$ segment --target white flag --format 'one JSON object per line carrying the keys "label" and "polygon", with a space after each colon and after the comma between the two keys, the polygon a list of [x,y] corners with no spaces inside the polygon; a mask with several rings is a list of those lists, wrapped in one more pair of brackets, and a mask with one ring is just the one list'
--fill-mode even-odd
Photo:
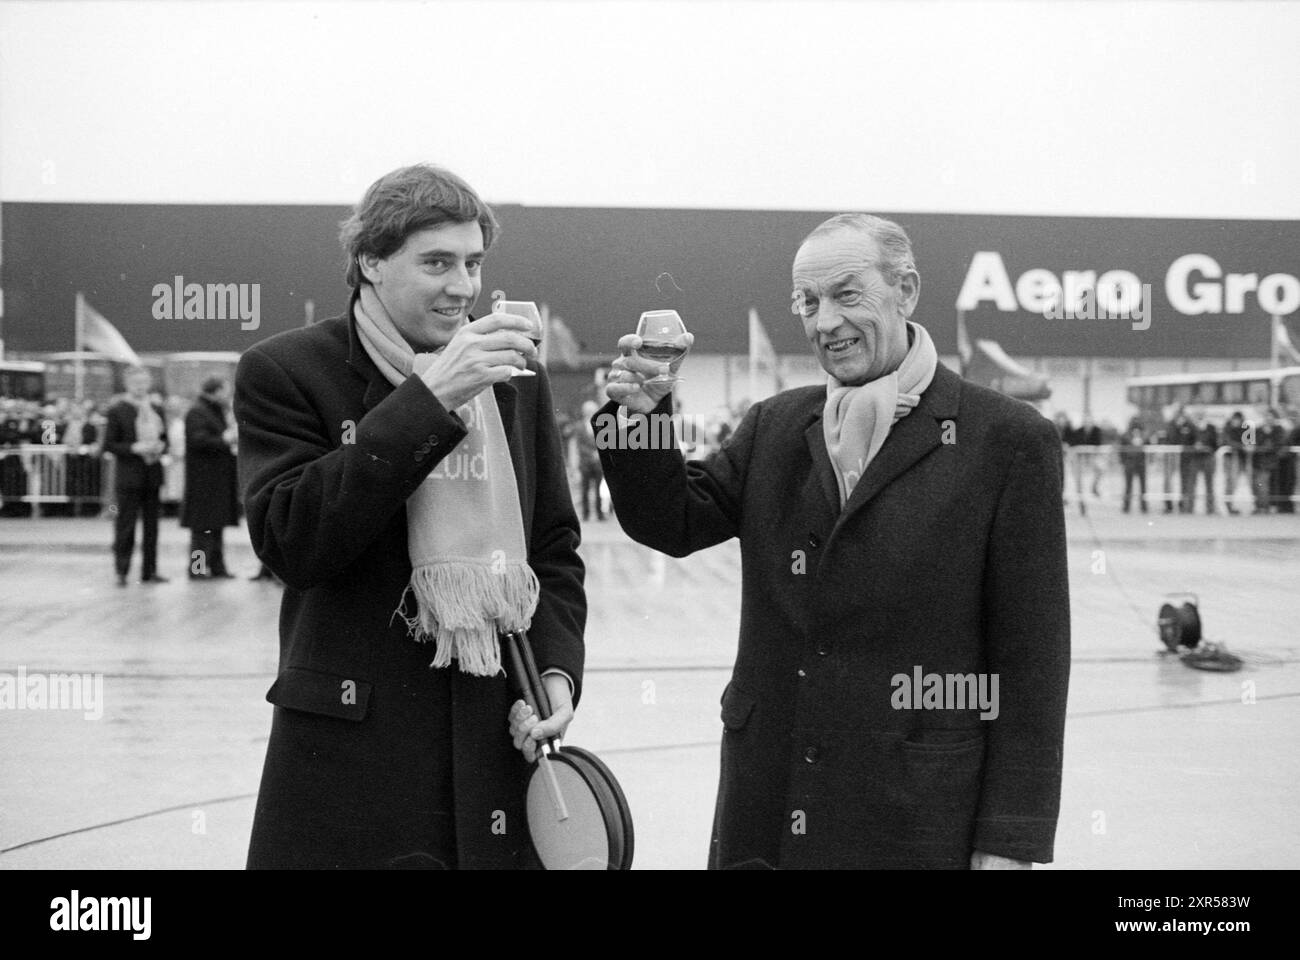
{"label": "white flag", "polygon": [[76,299],[76,347],[78,351],[90,351],[99,353],[109,358],[135,366],[141,365],[140,359],[117,329],[87,302],[83,294],[78,293]]}
{"label": "white flag", "polygon": [[1274,319],[1275,337],[1279,358],[1294,365],[1300,365],[1300,351],[1295,347],[1283,320],[1279,317]]}
{"label": "white flag", "polygon": [[[750,307],[748,315],[749,323],[749,363],[750,401],[755,402],[780,391],[781,385],[778,371],[776,354],[755,309]],[[763,372],[769,374],[771,389],[760,396],[760,376]]]}
{"label": "white flag", "polygon": [[971,363],[973,356],[973,351],[966,326],[964,312],[960,308],[957,312],[957,345],[960,362],[963,372]]}
{"label": "white flag", "polygon": [[580,362],[580,346],[567,324],[560,316],[551,313],[544,343],[547,347],[546,357],[548,366],[554,366],[561,369],[576,368]]}

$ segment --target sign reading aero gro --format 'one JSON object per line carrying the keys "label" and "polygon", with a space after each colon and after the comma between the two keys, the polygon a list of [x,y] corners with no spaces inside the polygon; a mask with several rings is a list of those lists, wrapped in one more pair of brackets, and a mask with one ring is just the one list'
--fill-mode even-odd
{"label": "sign reading aero gro", "polygon": [[[1131,319],[1133,330],[1149,329],[1155,307],[1151,284],[1129,270],[1065,269],[1060,274],[1045,268],[1032,268],[1019,273],[1014,282],[998,251],[980,250],[971,259],[956,301],[957,310],[974,311],[988,304],[1005,313],[1025,312],[1051,319]],[[1228,271],[1211,255],[1189,252],[1171,261],[1162,278],[1165,303],[1173,311],[1184,316],[1231,315],[1259,312],[1269,316],[1288,316],[1300,309],[1300,277],[1281,271],[1264,275]]]}

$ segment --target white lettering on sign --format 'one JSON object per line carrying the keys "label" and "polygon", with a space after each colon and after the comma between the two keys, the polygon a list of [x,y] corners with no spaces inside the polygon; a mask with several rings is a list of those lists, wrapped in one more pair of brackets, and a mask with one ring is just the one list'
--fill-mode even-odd
{"label": "white lettering on sign", "polygon": [[1271,315],[1285,315],[1295,312],[1300,306],[1300,278],[1289,274],[1278,273],[1264,277],[1259,283],[1257,297],[1259,304],[1265,312]]}
{"label": "white lettering on sign", "polygon": [[1166,276],[1166,295],[1173,307],[1180,312],[1189,315],[1224,313],[1241,314],[1251,309],[1247,301],[1247,294],[1254,293],[1259,308],[1266,314],[1278,316],[1290,314],[1300,308],[1300,278],[1290,274],[1276,273],[1260,278],[1257,273],[1224,273],[1223,268],[1214,258],[1204,254],[1194,253],[1179,257],[1170,266]]}
{"label": "white lettering on sign", "polygon": [[1202,282],[1188,285],[1193,272],[1217,281],[1221,274],[1220,266],[1213,258],[1202,254],[1187,254],[1175,260],[1170,266],[1166,275],[1166,297],[1175,310],[1186,315],[1196,315],[1222,311],[1221,291],[1217,284]]}
{"label": "white lettering on sign", "polygon": [[982,301],[989,300],[994,301],[1002,312],[1014,312],[1017,308],[1017,301],[1000,254],[994,251],[979,251],[973,257],[957,301],[957,310],[975,310]]}
{"label": "white lettering on sign", "polygon": [[[1004,312],[1024,312],[1041,315],[1048,319],[1143,318],[1148,325],[1151,307],[1148,288],[1134,272],[1116,268],[1098,275],[1095,270],[1066,270],[1060,273],[1040,267],[1029,268],[1013,279],[998,251],[978,251],[973,255],[957,299],[957,310],[972,311],[987,303]],[[1300,310],[1300,277],[1286,273],[1269,274],[1226,272],[1212,256],[1193,252],[1174,259],[1166,272],[1165,291],[1170,307],[1187,317],[1211,314],[1243,314],[1258,309],[1267,315],[1284,316]]]}

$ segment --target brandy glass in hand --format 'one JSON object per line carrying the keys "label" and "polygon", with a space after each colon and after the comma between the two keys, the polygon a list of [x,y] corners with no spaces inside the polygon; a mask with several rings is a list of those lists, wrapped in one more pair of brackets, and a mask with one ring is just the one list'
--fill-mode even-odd
{"label": "brandy glass in hand", "polygon": [[[678,341],[688,331],[676,310],[656,310],[645,312],[641,315],[636,332],[643,342],[637,353],[641,356],[656,362],[671,364],[686,355],[688,349]],[[673,383],[682,379],[673,373],[659,375],[646,381],[646,383]]]}
{"label": "brandy glass in hand", "polygon": [[[521,317],[529,322],[531,328],[525,334],[533,343],[536,347],[540,347],[543,334],[543,325],[540,313],[535,302],[529,301],[520,301],[498,300],[493,303],[492,311]],[[510,377],[525,376],[536,376],[532,370],[513,368]]]}

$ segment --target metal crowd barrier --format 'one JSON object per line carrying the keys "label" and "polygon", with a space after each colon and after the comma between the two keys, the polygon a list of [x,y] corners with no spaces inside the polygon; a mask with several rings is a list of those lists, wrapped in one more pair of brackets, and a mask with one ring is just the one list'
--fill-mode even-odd
{"label": "metal crowd barrier", "polygon": [[[1085,509],[1089,501],[1123,505],[1127,486],[1130,510],[1154,509],[1184,512],[1205,512],[1212,503],[1214,512],[1262,512],[1287,508],[1287,512],[1295,511],[1300,499],[1297,471],[1300,465],[1300,446],[1288,446],[1264,451],[1249,447],[1238,450],[1223,445],[1212,451],[1196,451],[1180,445],[1146,445],[1138,447],[1114,444],[1095,446],[1064,446],[1063,499],[1067,505]],[[1140,455],[1140,461],[1132,460],[1132,454]]]}
{"label": "metal crowd barrier", "polygon": [[[5,504],[24,503],[33,505],[32,516],[42,516],[42,506],[54,504],[70,504],[75,515],[82,513],[83,506],[93,506],[96,513],[113,503],[116,459],[112,454],[100,453],[93,448],[81,448],[64,445],[25,444],[0,449],[0,510]],[[160,498],[165,503],[179,503],[183,494],[184,458],[171,456],[164,466],[164,482]]]}
{"label": "metal crowd barrier", "polygon": [[112,501],[114,457],[89,450],[83,453],[79,448],[61,445],[25,444],[0,450],[0,505],[16,502],[33,504],[33,516],[41,516],[41,506],[52,504],[71,504],[75,513],[85,504],[101,508]]}
{"label": "metal crowd barrier", "polygon": [[[93,447],[82,448],[65,445],[23,444],[0,449],[0,509],[11,502],[32,504],[32,516],[42,516],[42,506],[54,504],[71,504],[74,514],[81,514],[83,506],[92,506],[98,512],[114,503],[116,457],[109,453],[102,453]],[[184,460],[182,456],[167,455],[164,464],[164,482],[159,494],[162,504],[179,504],[183,498]]]}
{"label": "metal crowd barrier", "polygon": [[[1089,501],[1123,504],[1125,484],[1129,486],[1130,509],[1154,506],[1188,510],[1211,501],[1219,511],[1231,506],[1248,512],[1300,503],[1296,480],[1300,446],[1289,446],[1270,451],[1222,446],[1212,452],[1194,452],[1180,445],[1147,445],[1140,447],[1105,445],[1064,447],[1064,498],[1066,504],[1084,508]],[[43,504],[72,504],[75,512],[87,503],[102,508],[113,502],[115,458],[111,454],[81,453],[78,448],[62,445],[28,444],[0,449],[0,505],[13,502],[33,503],[33,514],[39,516]],[[184,459],[172,456],[166,466],[162,499],[166,502],[180,502]],[[1140,451],[1142,464],[1136,468],[1127,455]]]}

